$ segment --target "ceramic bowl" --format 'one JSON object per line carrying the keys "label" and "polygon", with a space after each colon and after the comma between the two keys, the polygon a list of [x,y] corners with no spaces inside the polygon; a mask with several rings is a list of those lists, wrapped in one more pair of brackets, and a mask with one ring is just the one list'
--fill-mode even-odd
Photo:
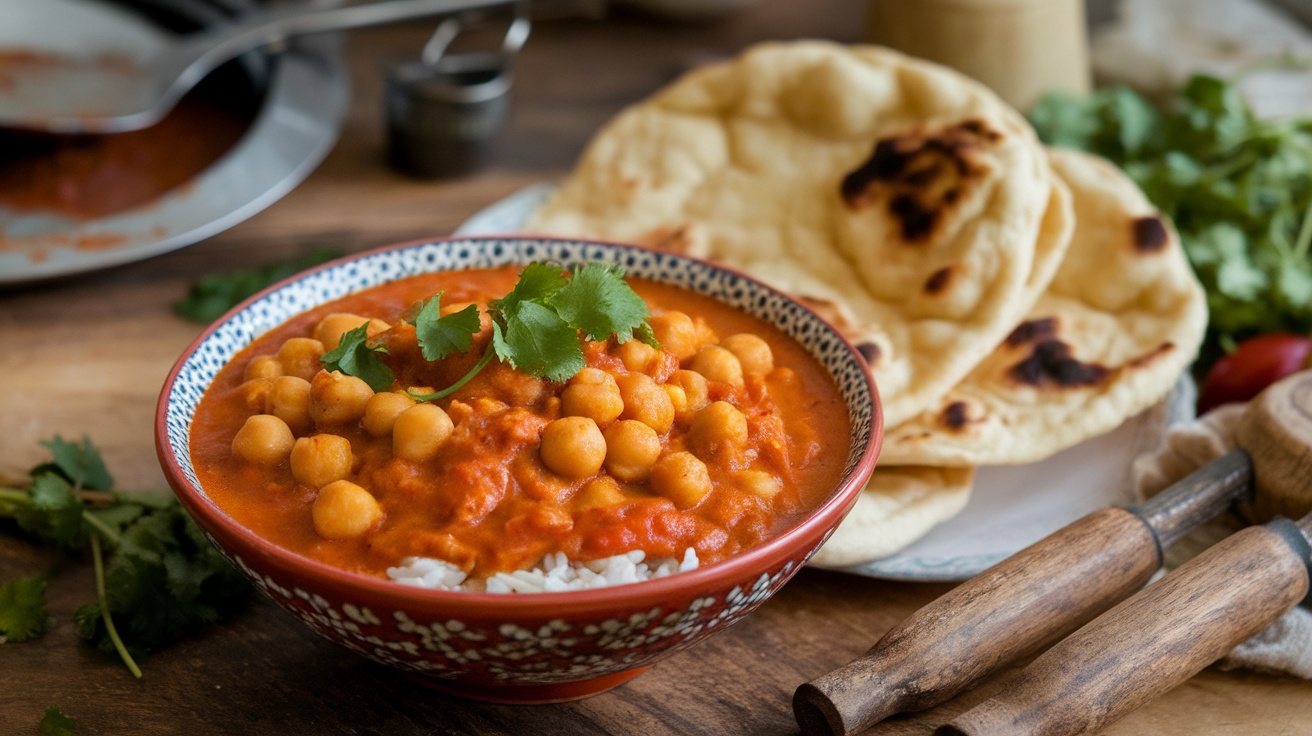
{"label": "ceramic bowl", "polygon": [[[552,239],[492,237],[412,243],[359,254],[292,277],[247,300],[206,330],[179,359],[164,385],[157,411],[156,440],[162,466],[179,499],[220,550],[268,596],[314,631],[370,659],[405,671],[441,690],[480,700],[523,703],[568,700],[601,692],[633,677],[660,660],[738,622],[780,589],[806,562],[851,508],[874,467],[883,433],[877,392],[857,351],[820,318],[783,294],[736,272],[689,258],[620,245]],[[497,266],[547,259],[569,266],[595,260],[622,264],[629,274],[689,288],[766,319],[803,344],[832,374],[847,404],[852,425],[848,457],[842,480],[826,499],[792,527],[745,553],[695,570],[630,585],[564,593],[498,594],[425,590],[337,569],[274,546],[235,522],[209,499],[194,471],[189,450],[189,429],[198,401],[221,367],[252,340],[298,313],[354,291],[417,273]]]}

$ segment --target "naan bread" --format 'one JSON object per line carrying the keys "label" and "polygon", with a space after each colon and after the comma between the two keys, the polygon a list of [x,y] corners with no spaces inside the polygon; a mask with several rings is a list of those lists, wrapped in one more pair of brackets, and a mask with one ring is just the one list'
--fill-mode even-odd
{"label": "naan bread", "polygon": [[909,419],[940,398],[994,348],[1026,313],[1046,282],[1045,263],[1056,264],[1067,243],[1061,238],[1060,209],[1045,154],[1025,120],[983,86],[955,72],[884,49],[807,41],[759,45],[734,60],[695,70],[647,100],[622,112],[593,139],[573,174],[524,227],[527,231],[643,243],[715,260],[747,271],[780,289],[832,309],[865,351],[880,389],[889,427]]}
{"label": "naan bread", "polygon": [[974,466],[1033,462],[1108,430],[1160,400],[1194,359],[1206,326],[1207,312],[1204,293],[1192,272],[1173,227],[1158,214],[1132,180],[1107,161],[1079,152],[1052,150],[1051,165],[1073,192],[1076,230],[1066,257],[1048,290],[1025,318],[988,358],[932,408],[887,432],[879,464]]}
{"label": "naan bread", "polygon": [[894,554],[917,540],[935,526],[957,514],[968,501],[975,471],[968,468],[887,467],[881,464],[875,470],[870,482],[863,491],[855,506],[831,537],[811,559],[810,564],[829,567],[844,567],[864,563]]}

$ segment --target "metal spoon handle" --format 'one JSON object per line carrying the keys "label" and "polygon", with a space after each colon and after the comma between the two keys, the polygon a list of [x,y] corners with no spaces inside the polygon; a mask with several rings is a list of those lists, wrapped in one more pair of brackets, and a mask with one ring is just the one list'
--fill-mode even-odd
{"label": "metal spoon handle", "polygon": [[183,47],[191,52],[193,60],[188,66],[208,69],[250,50],[299,36],[382,25],[431,16],[452,14],[472,9],[509,4],[506,0],[385,0],[377,2],[329,8],[315,7],[281,7],[248,17],[236,23],[189,39]]}

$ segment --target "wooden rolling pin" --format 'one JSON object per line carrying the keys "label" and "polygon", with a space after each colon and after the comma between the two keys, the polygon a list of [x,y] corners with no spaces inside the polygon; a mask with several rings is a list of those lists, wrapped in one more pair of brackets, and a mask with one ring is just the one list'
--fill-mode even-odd
{"label": "wooden rolling pin", "polygon": [[[793,700],[794,715],[804,734],[853,734],[897,712],[922,710],[944,702],[993,671],[1076,630],[1139,589],[1161,565],[1162,550],[1236,502],[1248,498],[1254,474],[1267,485],[1263,509],[1294,491],[1283,486],[1286,457],[1304,447],[1278,431],[1290,413],[1306,416],[1312,404],[1312,395],[1285,390],[1251,405],[1243,423],[1254,428],[1241,437],[1242,448],[1230,452],[1137,507],[1104,509],[1078,520],[962,584],[893,628],[861,658],[797,688]],[[1301,386],[1312,382],[1312,373],[1303,372]]]}
{"label": "wooden rolling pin", "polygon": [[1004,693],[964,713],[936,732],[940,736],[1005,736],[1084,734],[1093,732],[1184,681],[1283,615],[1307,596],[1312,558],[1312,455],[1312,373],[1304,371],[1267,389],[1244,418],[1238,437],[1252,452],[1256,470],[1257,513],[1307,513],[1296,523],[1279,515],[1263,526],[1247,528],[1228,537],[1062,641],[1033,661]]}

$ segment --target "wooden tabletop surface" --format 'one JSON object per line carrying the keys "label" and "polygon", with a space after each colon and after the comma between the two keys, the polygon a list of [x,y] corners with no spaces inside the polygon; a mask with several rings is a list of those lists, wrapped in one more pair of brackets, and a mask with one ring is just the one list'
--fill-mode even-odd
{"label": "wooden tabletop surface", "polygon": [[[165,489],[152,444],[156,393],[174,360],[202,328],[173,316],[170,307],[200,274],[284,258],[326,246],[346,252],[404,240],[447,234],[472,213],[526,185],[563,176],[591,134],[612,115],[696,63],[733,54],[757,39],[811,36],[853,41],[860,35],[861,6],[852,0],[767,0],[723,22],[682,26],[617,14],[605,19],[544,20],[536,25],[518,67],[510,122],[492,165],[472,176],[445,182],[417,181],[391,172],[384,163],[380,79],[387,61],[416,54],[427,33],[423,26],[359,33],[350,45],[354,103],[338,146],[306,182],[280,202],[227,232],[175,253],[116,269],[0,294],[0,476],[16,476],[46,457],[40,439],[88,435],[101,449],[121,488]],[[858,656],[896,622],[949,589],[949,585],[891,582],[805,569],[776,597],[739,625],[657,665],[628,684],[583,701],[545,706],[488,705],[446,697],[318,638],[268,602],[259,600],[236,620],[146,658],[142,680],[75,637],[72,612],[95,596],[89,563],[65,565],[48,592],[55,628],[37,642],[0,645],[0,734],[30,734],[52,703],[77,721],[80,734],[261,734],[620,733],[649,734],[796,733],[789,701],[795,687]],[[1110,734],[1312,734],[1312,682],[1211,668],[1106,730]],[[934,711],[885,721],[872,734],[924,734],[1008,683],[1014,668]],[[43,569],[49,554],[10,534],[0,534],[0,581]]]}

